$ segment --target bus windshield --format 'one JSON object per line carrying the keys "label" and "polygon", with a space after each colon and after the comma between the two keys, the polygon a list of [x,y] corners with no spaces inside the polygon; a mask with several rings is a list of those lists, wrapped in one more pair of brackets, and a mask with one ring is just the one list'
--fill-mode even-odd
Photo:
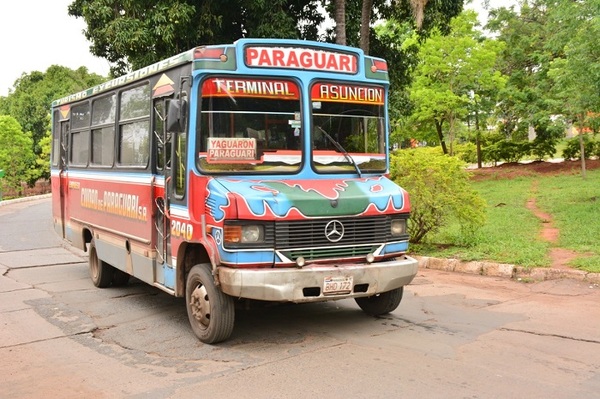
{"label": "bus windshield", "polygon": [[290,173],[298,171],[301,165],[301,143],[302,139],[300,113],[300,91],[298,85],[292,80],[233,77],[211,77],[204,80],[201,86],[199,106],[199,121],[197,125],[197,165],[201,171],[209,173]]}
{"label": "bus windshield", "polygon": [[384,88],[377,86],[363,86],[335,83],[315,83],[311,90],[311,96],[313,117],[312,142],[312,157],[313,167],[317,172],[326,173],[346,173],[355,171],[359,174],[364,173],[383,172],[386,168],[384,105]]}

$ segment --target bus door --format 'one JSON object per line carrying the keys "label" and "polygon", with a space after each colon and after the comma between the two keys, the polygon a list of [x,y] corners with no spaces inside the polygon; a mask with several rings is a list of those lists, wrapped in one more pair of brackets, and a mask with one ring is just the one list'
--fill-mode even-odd
{"label": "bus door", "polygon": [[154,189],[155,212],[154,213],[154,235],[153,240],[157,257],[157,263],[163,265],[170,262],[170,247],[169,242],[170,228],[169,211],[170,194],[171,190],[169,189],[171,177],[171,138],[166,128],[166,119],[168,102],[166,97],[154,99],[154,130],[155,152],[157,181],[163,181],[163,185],[157,184]]}
{"label": "bus door", "polygon": [[69,120],[64,120],[59,122],[60,124],[60,144],[59,149],[60,153],[58,160],[59,174],[58,178],[59,182],[59,204],[60,208],[59,213],[60,213],[61,231],[57,231],[61,236],[62,238],[66,238],[66,204],[68,191],[67,150],[68,146],[67,144],[69,129]]}

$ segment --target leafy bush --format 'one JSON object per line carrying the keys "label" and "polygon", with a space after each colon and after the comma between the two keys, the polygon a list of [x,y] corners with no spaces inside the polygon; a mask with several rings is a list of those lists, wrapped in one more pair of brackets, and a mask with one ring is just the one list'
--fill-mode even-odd
{"label": "leafy bush", "polygon": [[500,152],[503,160],[507,162],[518,162],[531,153],[531,144],[526,141],[514,142],[516,141],[505,141],[500,143]]}
{"label": "leafy bush", "polygon": [[477,163],[477,149],[475,144],[470,142],[462,144],[454,144],[454,155],[466,163]]}
{"label": "leafy bush", "polygon": [[535,160],[542,160],[545,158],[553,158],[556,152],[557,139],[541,139],[538,135],[531,144],[531,149],[530,153],[535,157]]}
{"label": "leafy bush", "polygon": [[[562,154],[565,159],[580,159],[581,155],[579,137],[575,137],[569,140],[568,139],[566,146],[563,150]],[[589,139],[588,135],[583,135],[584,148],[586,159],[594,155],[598,155],[598,151],[596,148],[599,144]]]}
{"label": "leafy bush", "polygon": [[500,148],[499,143],[496,143],[489,145],[482,148],[482,158],[484,162],[491,162],[496,166],[498,162],[502,161],[502,156]]}
{"label": "leafy bush", "polygon": [[592,154],[593,155],[600,158],[600,141],[597,141],[595,144]]}
{"label": "leafy bush", "polygon": [[469,173],[465,170],[463,162],[456,158],[418,149],[398,151],[392,155],[391,164],[391,179],[408,191],[411,199],[411,217],[409,221],[409,233],[413,243],[420,243],[427,234],[436,232],[454,218],[459,221],[462,233],[467,236],[475,233],[485,222],[485,202],[472,187],[469,178]]}
{"label": "leafy bush", "polygon": [[509,141],[504,140],[495,143],[487,147],[483,148],[482,152],[483,154],[483,159],[488,162],[492,162],[495,164],[500,161],[513,162],[518,162],[531,153],[531,143],[525,141],[521,142]]}
{"label": "leafy bush", "polygon": [[33,152],[33,141],[30,133],[23,133],[20,125],[14,117],[4,115],[0,115],[0,169],[4,169],[5,175],[0,181],[0,190],[6,190],[10,189],[17,190],[21,190],[21,183],[30,180],[31,169],[35,162],[35,156]]}

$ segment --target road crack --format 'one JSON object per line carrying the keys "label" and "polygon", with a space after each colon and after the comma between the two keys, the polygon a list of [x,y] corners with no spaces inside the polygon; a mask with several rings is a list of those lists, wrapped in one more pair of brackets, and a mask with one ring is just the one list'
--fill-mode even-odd
{"label": "road crack", "polygon": [[600,341],[596,340],[581,338],[577,338],[558,334],[544,333],[537,332],[533,331],[519,329],[503,328],[498,329],[501,331],[516,332],[534,335],[546,337],[551,337],[570,340],[574,341],[583,342],[589,343],[600,344]]}

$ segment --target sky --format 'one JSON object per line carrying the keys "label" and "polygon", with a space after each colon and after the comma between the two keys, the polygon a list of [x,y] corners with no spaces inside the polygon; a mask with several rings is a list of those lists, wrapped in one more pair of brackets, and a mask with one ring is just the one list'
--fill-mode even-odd
{"label": "sky", "polygon": [[[83,20],[68,16],[68,6],[74,0],[4,0],[2,6],[2,12],[0,20],[0,96],[6,96],[16,80],[24,73],[29,73],[36,71],[45,72],[49,66],[56,64],[74,69],[84,66],[91,72],[107,77],[110,67],[106,60],[91,55],[89,51],[90,44],[85,38],[82,32],[86,26]],[[475,0],[469,7],[481,14],[485,13],[482,7],[484,0]],[[515,0],[490,0],[491,7],[497,7],[511,3]]]}
{"label": "sky", "polygon": [[4,0],[1,7],[2,11],[0,19],[0,96],[6,96],[16,80],[24,73],[30,73],[34,71],[45,72],[50,65],[59,65],[74,69],[84,66],[91,72],[107,77],[110,67],[106,60],[91,55],[89,51],[90,44],[85,38],[82,31],[86,26],[83,19],[68,16],[68,7],[74,0]]}

